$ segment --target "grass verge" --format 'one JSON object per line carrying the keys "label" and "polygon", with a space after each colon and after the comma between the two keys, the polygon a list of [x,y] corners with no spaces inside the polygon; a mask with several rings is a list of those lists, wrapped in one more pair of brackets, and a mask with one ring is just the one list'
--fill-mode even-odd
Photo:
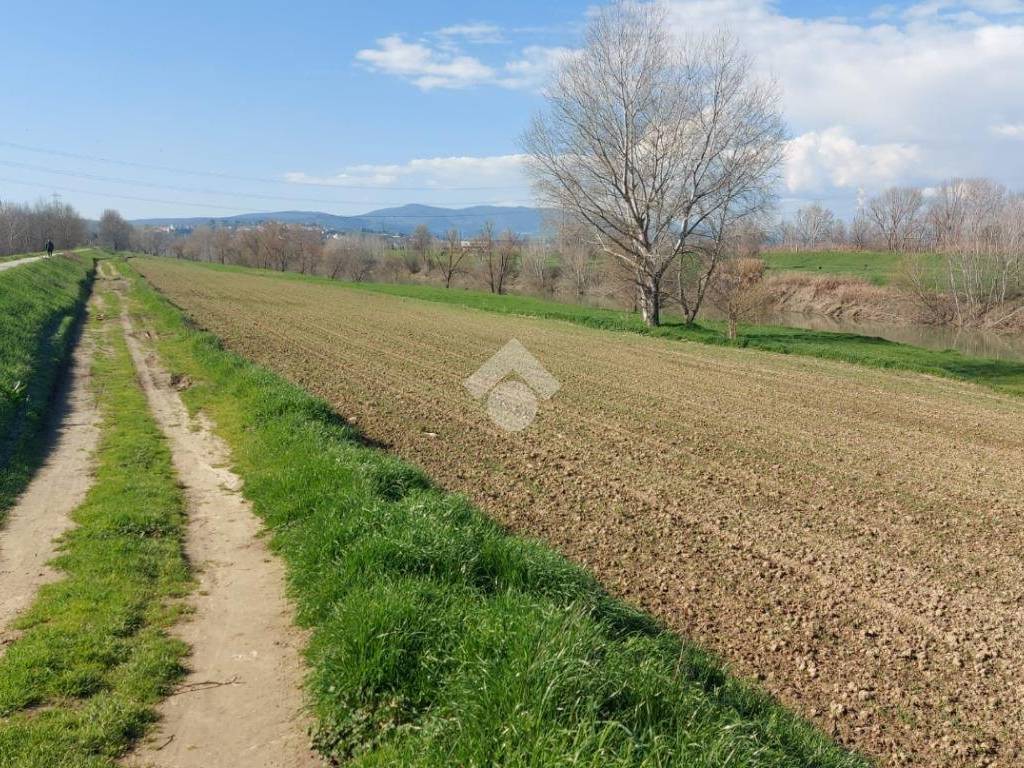
{"label": "grass verge", "polygon": [[329,759],[352,766],[672,766],[777,766],[835,768],[867,765],[755,688],[729,675],[716,660],[606,594],[591,576],[541,544],[509,535],[461,498],[436,490],[420,472],[369,446],[323,402],[221,347],[216,337],[190,328],[176,309],[135,276],[138,322],[155,331],[165,364],[194,383],[184,394],[190,408],[208,411],[230,447],[247,496],[269,528],[273,548],[284,557],[300,623],[312,629],[309,684],[317,718],[315,745]]}
{"label": "grass verge", "polygon": [[0,273],[0,316],[4,320],[0,333],[0,521],[29,479],[36,465],[48,407],[72,347],[92,279],[92,261],[87,253],[75,258],[58,258],[37,262]]}
{"label": "grass verge", "polygon": [[0,660],[0,768],[114,768],[117,759],[154,718],[152,707],[181,674],[186,645],[168,636],[167,629],[181,613],[170,599],[183,596],[191,585],[183,551],[183,500],[173,472],[169,449],[151,417],[120,329],[116,297],[108,293],[104,312],[112,321],[95,315],[89,320],[101,335],[92,373],[103,419],[95,484],[74,516],[75,527],[64,538],[55,564],[65,577],[41,590],[33,606],[14,625],[24,632]]}

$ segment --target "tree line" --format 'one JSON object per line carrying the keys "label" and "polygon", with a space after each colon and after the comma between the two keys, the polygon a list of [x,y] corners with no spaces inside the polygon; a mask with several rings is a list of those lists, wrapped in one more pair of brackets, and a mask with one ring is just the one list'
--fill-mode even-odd
{"label": "tree line", "polygon": [[475,236],[465,236],[456,228],[436,237],[426,225],[420,225],[408,238],[371,233],[333,233],[325,235],[317,228],[270,221],[247,227],[200,226],[183,236],[164,228],[142,228],[130,230],[130,250],[188,260],[237,265],[314,275],[348,281],[423,282],[452,287],[469,287],[501,294],[518,291],[583,300],[590,298],[613,300],[615,294],[622,294],[617,265],[607,264],[582,228],[566,220],[552,223],[544,238],[529,238],[509,230],[498,232],[492,222],[485,222]]}
{"label": "tree line", "polygon": [[42,201],[29,205],[0,201],[0,256],[43,251],[47,241],[52,240],[57,249],[69,249],[83,244],[88,239],[88,230],[86,222],[71,205],[58,201]]}
{"label": "tree line", "polygon": [[89,224],[72,205],[57,200],[37,202],[31,205],[0,201],[0,256],[30,253],[44,250],[46,242],[52,240],[56,249],[61,250],[71,249],[91,243],[117,251],[129,250],[137,241],[140,233],[115,210],[106,210],[101,217],[95,232],[90,232]]}

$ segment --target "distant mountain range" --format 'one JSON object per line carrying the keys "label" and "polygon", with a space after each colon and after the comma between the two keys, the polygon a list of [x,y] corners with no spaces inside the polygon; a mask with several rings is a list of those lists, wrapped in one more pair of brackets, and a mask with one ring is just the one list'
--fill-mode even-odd
{"label": "distant mountain range", "polygon": [[452,228],[458,229],[464,236],[471,236],[479,232],[485,222],[491,221],[498,233],[510,229],[520,235],[535,235],[540,233],[546,211],[540,208],[522,207],[481,206],[457,209],[411,204],[404,206],[377,210],[358,216],[342,216],[320,212],[290,211],[245,214],[227,217],[157,218],[133,220],[133,224],[140,226],[173,226],[179,228],[193,228],[208,224],[230,227],[249,225],[269,221],[316,226],[338,232],[373,232],[404,235],[412,233],[419,225],[426,224],[434,235],[442,236]]}

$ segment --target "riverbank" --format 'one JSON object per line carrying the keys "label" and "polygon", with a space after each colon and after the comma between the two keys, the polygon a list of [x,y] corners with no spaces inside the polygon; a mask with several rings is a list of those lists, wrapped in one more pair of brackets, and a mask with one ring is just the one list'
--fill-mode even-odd
{"label": "riverbank", "polygon": [[938,350],[955,349],[965,354],[999,359],[1024,360],[1024,307],[1018,303],[998,306],[967,327],[941,321],[934,310],[944,299],[938,295],[930,307],[910,292],[894,284],[877,285],[858,278],[839,275],[817,275],[795,271],[771,275],[764,282],[764,305],[756,320],[761,323],[814,330],[877,336],[892,341]]}

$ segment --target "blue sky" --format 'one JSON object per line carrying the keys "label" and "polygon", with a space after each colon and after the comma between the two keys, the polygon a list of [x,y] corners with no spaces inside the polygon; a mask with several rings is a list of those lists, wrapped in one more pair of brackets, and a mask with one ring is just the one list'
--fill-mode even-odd
{"label": "blue sky", "polygon": [[[216,215],[253,210],[298,208],[350,213],[413,201],[450,205],[532,202],[520,170],[518,137],[540,100],[539,87],[559,56],[578,43],[589,2],[439,3],[382,0],[372,3],[179,2],[174,4],[58,2],[8,5],[0,32],[0,96],[5,118],[0,126],[0,199],[31,200],[57,192],[92,217],[110,205],[130,216]],[[678,34],[730,26],[784,88],[792,142],[781,195],[783,209],[819,199],[848,214],[859,199],[891,183],[934,184],[946,175],[992,175],[1014,186],[1024,186],[1024,4],[1019,0],[898,3],[712,0],[677,0],[669,3]]]}

